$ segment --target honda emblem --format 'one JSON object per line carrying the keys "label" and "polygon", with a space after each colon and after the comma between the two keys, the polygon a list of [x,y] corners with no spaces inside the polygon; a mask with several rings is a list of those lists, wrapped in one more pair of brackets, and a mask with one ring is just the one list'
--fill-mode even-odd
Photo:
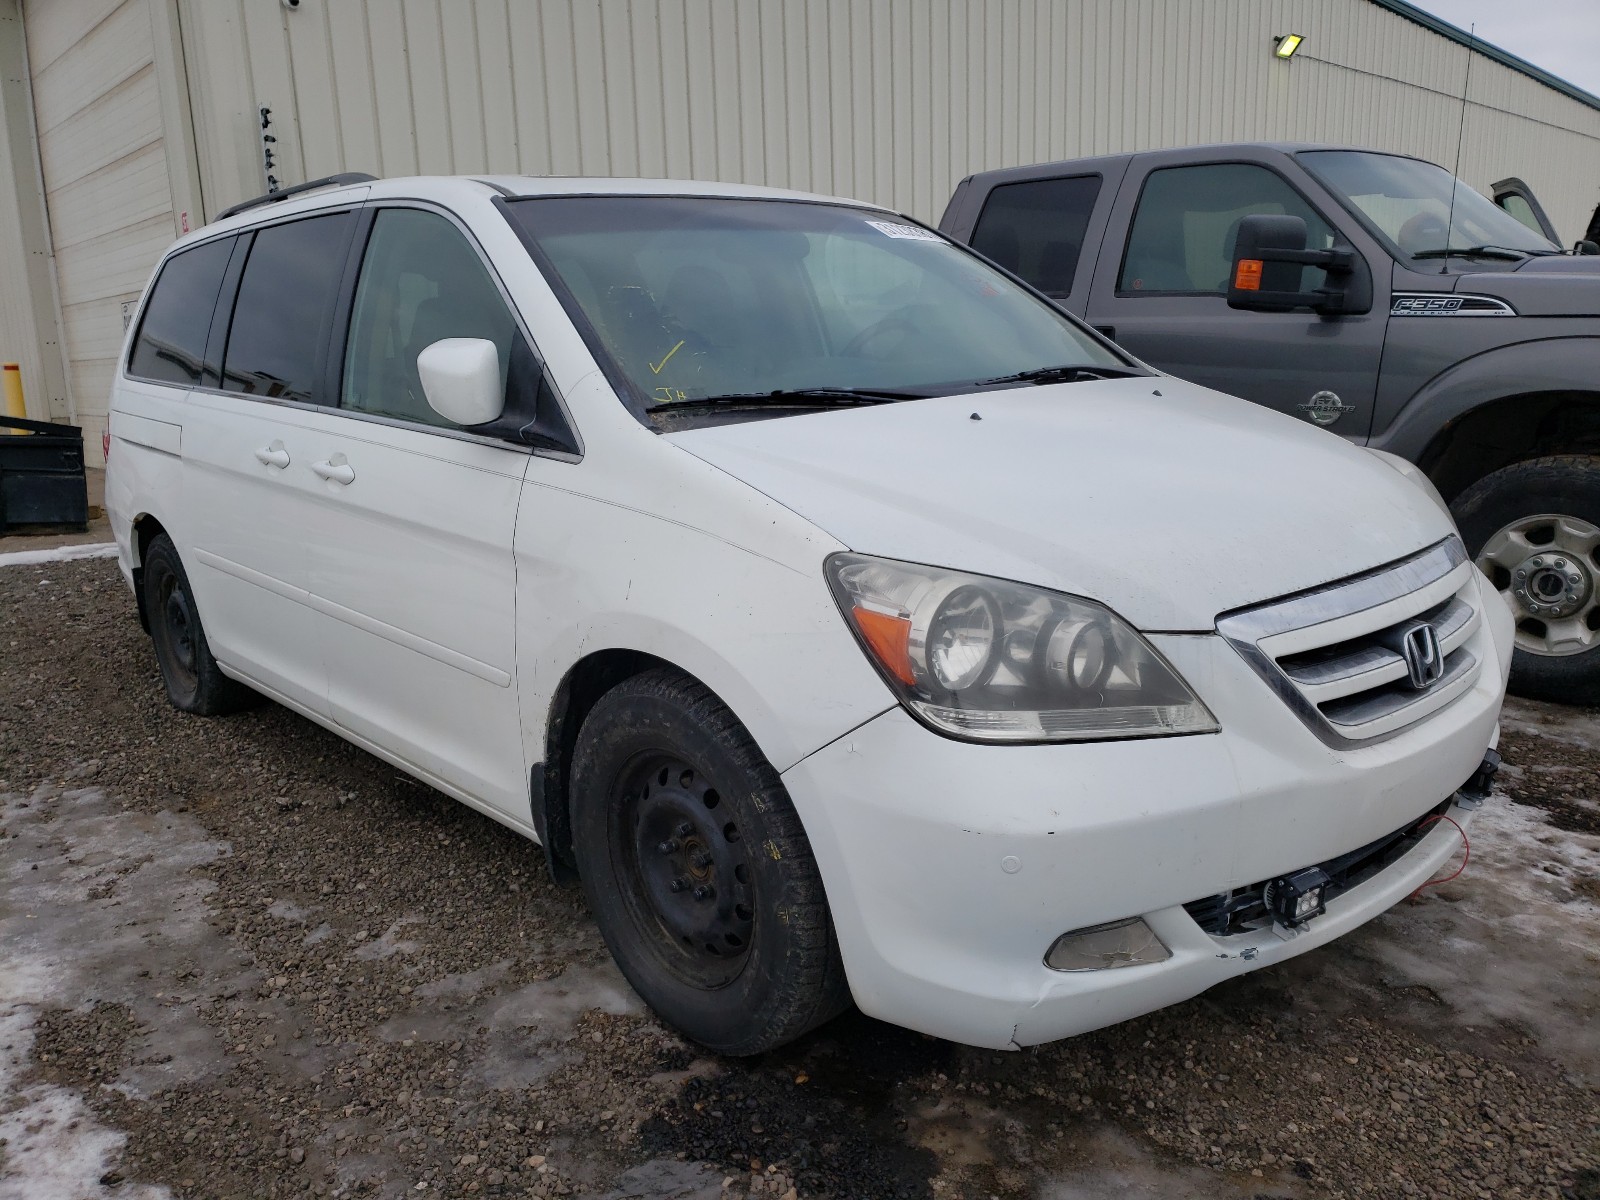
{"label": "honda emblem", "polygon": [[1420,622],[1404,630],[1401,641],[1403,656],[1407,669],[1410,686],[1417,691],[1425,690],[1437,683],[1444,673],[1444,658],[1435,627],[1427,622]]}

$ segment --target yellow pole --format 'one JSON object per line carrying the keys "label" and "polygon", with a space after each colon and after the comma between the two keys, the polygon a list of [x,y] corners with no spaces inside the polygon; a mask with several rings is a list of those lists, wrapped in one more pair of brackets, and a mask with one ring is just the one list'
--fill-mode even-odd
{"label": "yellow pole", "polygon": [[[27,418],[19,363],[4,363],[0,371],[4,378],[3,383],[4,409],[6,417]],[[8,428],[0,428],[0,434],[24,434],[28,431]]]}

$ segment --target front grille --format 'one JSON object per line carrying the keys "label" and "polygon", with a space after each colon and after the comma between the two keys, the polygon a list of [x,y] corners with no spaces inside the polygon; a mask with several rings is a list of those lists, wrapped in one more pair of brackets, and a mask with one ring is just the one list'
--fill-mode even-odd
{"label": "front grille", "polygon": [[[1224,615],[1217,622],[1218,630],[1315,733],[1330,745],[1345,746],[1387,738],[1444,708],[1472,687],[1480,668],[1482,622],[1473,568],[1459,539],[1454,536],[1390,566],[1312,591]],[[1442,660],[1442,672],[1422,686],[1414,686],[1404,648],[1408,631],[1421,624],[1432,625]]]}
{"label": "front grille", "polygon": [[[1329,902],[1390,866],[1416,846],[1431,828],[1431,819],[1444,813],[1450,808],[1454,798],[1447,799],[1401,828],[1351,852],[1317,864],[1330,878],[1323,897]],[[1273,924],[1265,899],[1266,880],[1190,902],[1183,907],[1202,929],[1214,936],[1224,936],[1261,929]]]}

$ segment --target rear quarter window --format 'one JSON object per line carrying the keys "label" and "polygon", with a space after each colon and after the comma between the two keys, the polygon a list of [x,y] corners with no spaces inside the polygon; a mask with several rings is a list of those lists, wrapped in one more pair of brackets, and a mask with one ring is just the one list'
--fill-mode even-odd
{"label": "rear quarter window", "polygon": [[138,378],[183,386],[217,386],[221,374],[217,363],[205,360],[207,337],[235,239],[227,236],[174,254],[164,263],[147,299],[127,365],[127,373]]}
{"label": "rear quarter window", "polygon": [[973,248],[1048,295],[1063,296],[1070,294],[1084,238],[1101,185],[1101,177],[1093,175],[1027,181],[995,187],[985,202],[970,242]]}

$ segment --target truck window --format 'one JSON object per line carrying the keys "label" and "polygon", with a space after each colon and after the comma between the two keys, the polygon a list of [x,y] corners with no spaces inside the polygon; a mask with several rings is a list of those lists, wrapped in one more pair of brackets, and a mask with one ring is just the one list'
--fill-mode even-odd
{"label": "truck window", "polygon": [[[1259,165],[1230,163],[1165,168],[1151,172],[1144,185],[1129,234],[1118,287],[1119,294],[1225,294],[1239,221],[1245,216],[1260,214],[1299,216],[1306,221],[1308,249],[1325,249],[1333,246],[1333,231],[1295,190],[1275,172]],[[1319,287],[1318,268],[1307,268],[1307,288]]]}
{"label": "truck window", "polygon": [[1070,295],[1083,240],[1102,181],[1098,175],[1026,181],[998,186],[988,196],[971,238],[972,247],[1050,296],[1062,297]]}

